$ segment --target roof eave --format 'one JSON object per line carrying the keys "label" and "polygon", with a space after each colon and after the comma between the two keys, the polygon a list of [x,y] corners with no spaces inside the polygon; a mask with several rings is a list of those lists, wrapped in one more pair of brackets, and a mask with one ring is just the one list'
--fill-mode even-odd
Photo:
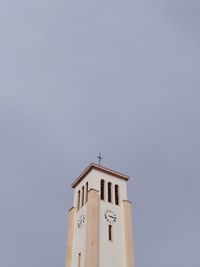
{"label": "roof eave", "polygon": [[75,188],[86,176],[92,169],[95,169],[103,172],[108,174],[119,178],[127,181],[129,180],[129,176],[123,174],[112,170],[102,166],[98,165],[94,163],[91,163],[81,174],[72,184],[72,188]]}

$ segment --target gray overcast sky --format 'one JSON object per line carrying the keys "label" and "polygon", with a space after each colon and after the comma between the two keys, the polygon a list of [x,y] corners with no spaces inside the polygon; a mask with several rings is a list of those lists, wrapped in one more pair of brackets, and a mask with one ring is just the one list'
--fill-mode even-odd
{"label": "gray overcast sky", "polygon": [[99,150],[104,155],[103,165],[131,176],[129,184],[129,198],[134,204],[134,225],[137,267],[199,267],[200,229],[199,195],[200,181],[200,120],[200,4],[199,0],[79,0],[0,0],[0,196],[0,267],[64,267],[66,238],[67,210],[71,207],[72,197],[71,182],[91,161],[95,161]]}

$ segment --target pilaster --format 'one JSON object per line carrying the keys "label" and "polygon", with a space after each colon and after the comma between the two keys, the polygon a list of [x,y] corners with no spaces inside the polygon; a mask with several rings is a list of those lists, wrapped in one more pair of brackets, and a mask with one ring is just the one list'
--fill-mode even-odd
{"label": "pilaster", "polygon": [[97,190],[91,189],[88,193],[87,214],[86,238],[86,242],[85,263],[85,267],[98,267],[99,265],[99,193]]}
{"label": "pilaster", "polygon": [[133,238],[132,223],[132,205],[130,201],[124,200],[123,203],[124,222],[124,229],[125,247],[125,259],[126,264],[125,267],[135,267],[135,263],[134,248]]}
{"label": "pilaster", "polygon": [[67,243],[66,254],[65,267],[72,267],[73,249],[74,236],[75,220],[76,209],[73,206],[68,212],[68,231]]}

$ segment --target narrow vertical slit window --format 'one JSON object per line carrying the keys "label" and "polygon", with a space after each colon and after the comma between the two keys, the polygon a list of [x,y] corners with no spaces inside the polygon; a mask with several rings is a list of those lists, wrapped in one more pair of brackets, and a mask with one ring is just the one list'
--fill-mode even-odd
{"label": "narrow vertical slit window", "polygon": [[115,185],[115,204],[118,205],[119,205],[119,186],[117,185]]}
{"label": "narrow vertical slit window", "polygon": [[81,209],[80,208],[80,189],[77,194],[77,210]]}
{"label": "narrow vertical slit window", "polygon": [[82,207],[84,204],[84,185],[82,188]]}
{"label": "narrow vertical slit window", "polygon": [[78,267],[82,266],[81,265],[81,253],[79,253],[78,256]]}
{"label": "narrow vertical slit window", "polygon": [[101,194],[100,192],[101,200],[104,200],[105,196],[104,192],[105,190],[105,181],[103,180],[101,180],[101,186],[100,190]]}
{"label": "narrow vertical slit window", "polygon": [[109,241],[112,241],[113,240],[112,231],[112,225],[109,225],[108,232],[108,237]]}
{"label": "narrow vertical slit window", "polygon": [[108,202],[110,202],[111,204],[112,200],[112,186],[111,182],[108,182]]}
{"label": "narrow vertical slit window", "polygon": [[86,204],[88,200],[88,181],[86,184]]}

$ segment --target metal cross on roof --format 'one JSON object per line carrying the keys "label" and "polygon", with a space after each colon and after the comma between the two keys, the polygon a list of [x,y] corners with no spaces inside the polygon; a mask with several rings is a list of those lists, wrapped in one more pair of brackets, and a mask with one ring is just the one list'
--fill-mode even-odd
{"label": "metal cross on roof", "polygon": [[99,159],[99,165],[101,165],[101,161],[103,158],[101,156],[101,152],[99,152],[99,156],[96,157]]}

